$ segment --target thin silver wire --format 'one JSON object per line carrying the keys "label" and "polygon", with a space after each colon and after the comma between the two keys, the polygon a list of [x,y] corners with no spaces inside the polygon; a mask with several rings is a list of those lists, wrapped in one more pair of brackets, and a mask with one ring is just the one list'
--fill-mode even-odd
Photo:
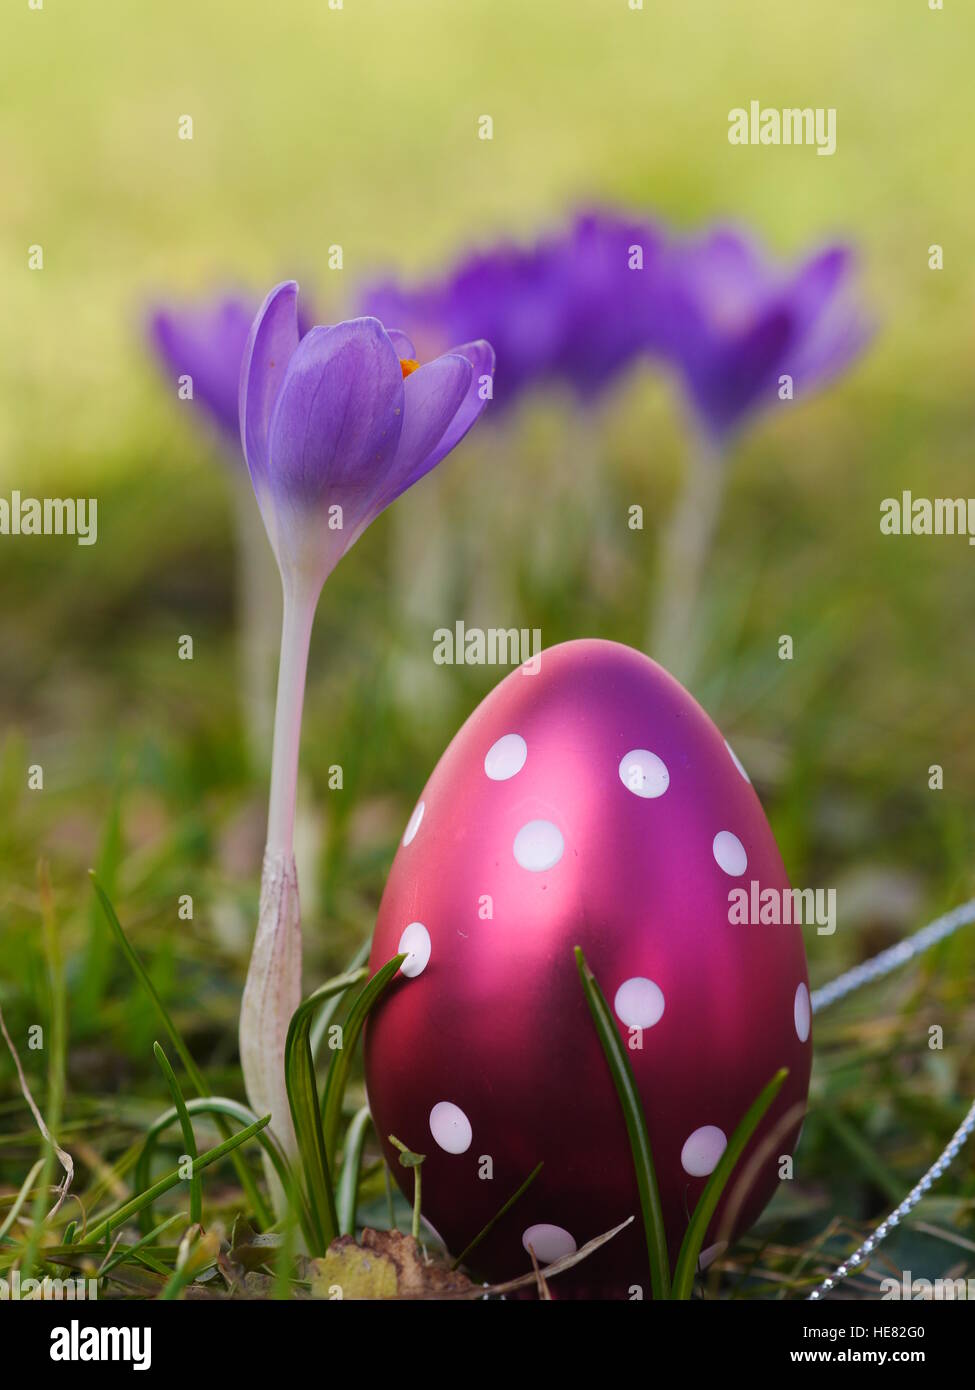
{"label": "thin silver wire", "polygon": [[[853,968],[811,994],[812,1012],[816,1013],[868,984],[884,977],[944,939],[961,927],[975,921],[975,898],[948,912],[901,942]],[[877,1226],[869,1237],[808,1295],[808,1301],[819,1301],[830,1293],[840,1282],[866,1262],[880,1244],[899,1224],[950,1166],[975,1129],[975,1101],[942,1153],[897,1207]]]}

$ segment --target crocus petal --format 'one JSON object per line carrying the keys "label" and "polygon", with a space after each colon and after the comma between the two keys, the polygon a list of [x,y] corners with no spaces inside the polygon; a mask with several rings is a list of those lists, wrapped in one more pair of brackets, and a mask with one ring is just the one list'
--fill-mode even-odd
{"label": "crocus petal", "polygon": [[271,416],[290,361],[300,343],[297,307],[298,285],[289,280],[277,286],[267,296],[253,323],[241,364],[239,390],[239,406],[241,442],[259,500],[268,485],[268,444]]}
{"label": "crocus petal", "polygon": [[876,323],[855,305],[836,305],[816,323],[806,338],[789,357],[783,369],[790,372],[799,388],[804,391],[823,384],[834,378],[867,348],[876,331]]}
{"label": "crocus petal", "polygon": [[792,293],[799,313],[806,323],[817,317],[830,302],[852,270],[854,259],[851,248],[837,244],[824,250],[801,267],[793,282]]}
{"label": "crocus petal", "polygon": [[395,351],[400,359],[411,360],[416,360],[416,349],[411,339],[403,331],[387,328],[386,331]]}
{"label": "crocus petal", "polygon": [[408,472],[423,465],[441,438],[466,397],[473,372],[472,364],[464,355],[446,354],[419,368],[404,381],[404,423],[394,464],[409,463]]}
{"label": "crocus petal", "polygon": [[254,315],[254,305],[244,295],[228,294],[219,298],[185,306],[159,307],[150,315],[146,330],[152,347],[174,381],[183,376],[191,377],[193,385],[192,403],[207,413],[227,439],[236,443],[239,437],[238,392],[241,361]]}
{"label": "crocus petal", "polygon": [[495,367],[495,354],[490,344],[480,339],[453,349],[453,353],[466,359],[471,364],[472,372],[466,393],[457,410],[426,462],[425,472],[434,467],[461,441],[479,417],[490,398],[484,395],[484,378],[493,378]]}
{"label": "crocus petal", "polygon": [[437,451],[444,434],[466,398],[473,371],[472,364],[463,356],[446,354],[414,371],[404,381],[404,405],[403,426],[395,456],[386,474],[380,480],[363,520],[363,529],[387,506],[429,471],[444,454]]}
{"label": "crocus petal", "polygon": [[772,378],[776,365],[788,345],[794,322],[787,310],[777,307],[764,316],[747,332],[725,346],[712,363],[706,390],[702,395],[702,409],[706,405],[705,423],[714,435],[720,437],[730,433],[756,401],[762,390]]}
{"label": "crocus petal", "polygon": [[555,374],[567,381],[583,404],[592,404],[630,365],[657,343],[663,305],[658,288],[663,237],[654,224],[623,217],[611,211],[595,209],[578,214],[558,253],[562,283],[557,292],[565,310],[564,338],[554,365]]}
{"label": "crocus petal", "polygon": [[768,290],[771,267],[760,245],[750,233],[738,227],[723,227],[715,230],[698,245],[703,270],[710,272],[712,288],[722,281],[728,286],[732,286],[753,300]]}
{"label": "crocus petal", "polygon": [[314,328],[303,340],[293,355],[273,412],[269,436],[269,484],[277,505],[312,513],[334,504],[343,506],[345,532],[356,528],[395,452],[403,425],[404,385],[399,359],[379,320],[364,317],[327,328]]}
{"label": "crocus petal", "polygon": [[873,335],[873,326],[857,301],[843,292],[855,266],[855,257],[850,247],[838,246],[829,248],[802,267],[796,278],[792,291],[801,325],[780,369],[789,373],[803,393],[835,376],[863,351]]}

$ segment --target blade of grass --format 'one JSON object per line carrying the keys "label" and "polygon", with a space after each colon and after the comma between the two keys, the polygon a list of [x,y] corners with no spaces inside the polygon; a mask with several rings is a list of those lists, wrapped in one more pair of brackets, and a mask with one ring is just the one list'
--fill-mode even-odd
{"label": "blade of grass", "polygon": [[110,1258],[106,1259],[96,1272],[96,1277],[103,1277],[110,1273],[117,1265],[138,1255],[147,1247],[155,1243],[160,1235],[172,1225],[183,1218],[181,1213],[175,1213],[141,1237],[134,1245],[121,1248]]}
{"label": "blade of grass", "polygon": [[73,1159],[56,1143],[62,1115],[64,1092],[67,1010],[62,962],[50,880],[46,862],[40,861],[37,872],[41,911],[42,931],[50,994],[50,1042],[48,1068],[47,1121],[39,1124],[45,1140],[44,1165],[32,1215],[32,1222],[25,1253],[21,1265],[21,1278],[31,1278],[44,1225],[50,1185],[56,1156],[65,1171],[55,1204],[47,1216],[55,1216],[67,1194],[74,1172]]}
{"label": "blade of grass", "polygon": [[[33,1166],[28,1173],[21,1187],[15,1196],[9,1212],[0,1227],[0,1241],[4,1238],[13,1226],[23,1206],[28,1199],[33,1188],[36,1180],[45,1168],[46,1164],[46,1157],[42,1157]],[[47,1190],[42,1188],[42,1193]]]}
{"label": "blade of grass", "polygon": [[[322,1042],[330,1024],[341,1002],[341,996],[336,996],[323,1006],[313,1023],[310,1035],[310,1043],[314,1059],[318,1061]],[[371,937],[362,944],[346,967],[344,974],[352,974],[367,965],[371,948]]]}
{"label": "blade of grass", "polygon": [[[77,1250],[85,1249],[106,1239],[112,1230],[118,1228],[160,1197],[183,1181],[179,1167],[152,1186],[107,1215],[90,1230],[85,1245],[72,1247]],[[217,1146],[198,1157],[195,1165],[201,1171],[238,1148],[266,1128],[272,1117],[268,1114],[234,1134]]]}
{"label": "blade of grass", "polygon": [[690,1298],[701,1249],[709,1224],[726,1185],[744,1149],[781,1088],[788,1074],[788,1068],[782,1068],[772,1078],[749,1108],[735,1130],[700,1197],[683,1240],[675,1270],[672,1297],[678,1301]]}
{"label": "blade of grass", "polygon": [[338,1233],[337,1214],[322,1125],[322,1119],[310,1039],[311,1025],[318,1009],[328,1000],[361,982],[367,973],[364,968],[349,975],[342,975],[323,985],[299,1005],[290,1022],[285,1047],[285,1076],[297,1145],[304,1173],[312,1237],[309,1254],[323,1256],[329,1243]]}
{"label": "blade of grass", "polygon": [[[110,978],[112,938],[97,901],[91,900],[88,913],[88,936],[78,980],[72,991],[72,1001],[78,1028],[83,1035],[93,1032],[98,1024],[99,1013]],[[98,856],[97,874],[99,881],[106,885],[107,895],[114,896],[118,870],[122,855],[121,816],[121,797],[116,787],[102,833]]]}
{"label": "blade of grass", "polygon": [[343,1160],[336,1200],[339,1230],[340,1235],[354,1235],[357,1199],[362,1157],[366,1135],[371,1118],[368,1105],[358,1111],[349,1124],[345,1135]]}
{"label": "blade of grass", "polygon": [[183,1095],[174,1071],[158,1041],[153,1044],[153,1052],[167,1082],[177,1113],[187,1155],[191,1158],[192,1175],[190,1182],[190,1220],[193,1225],[202,1226],[202,1180],[196,1169],[197,1150],[192,1125],[186,1107]]}
{"label": "blade of grass", "polygon": [[[269,1159],[285,1192],[292,1195],[303,1233],[309,1235],[308,1219],[296,1180],[283,1149],[271,1130],[262,1130],[257,1136],[258,1142]],[[134,1184],[138,1191],[145,1190],[149,1184],[151,1159],[161,1135],[180,1117],[174,1106],[162,1114],[152,1125],[147,1132],[135,1165]],[[188,1115],[210,1115],[232,1119],[243,1125],[252,1124],[257,1118],[251,1110],[240,1102],[226,1097],[192,1098],[185,1103]],[[151,1214],[151,1204],[140,1212],[140,1227],[144,1232],[148,1231]]]}
{"label": "blade of grass", "polygon": [[[89,871],[93,887],[104,914],[136,978],[150,997],[195,1089],[200,1097],[209,1096],[209,1090],[203,1076],[178,1032],[139,957],[129,942],[112,904],[93,871]],[[258,1223],[265,1227],[273,1223],[273,1217],[243,1156],[235,1153],[233,1159],[238,1176]],[[217,1122],[225,1138],[231,1134],[230,1127],[223,1118],[218,1116]]]}
{"label": "blade of grass", "polygon": [[280,1241],[274,1253],[272,1293],[272,1298],[277,1301],[290,1300],[293,1292],[293,1280],[300,1271],[296,1271],[295,1258],[296,1234],[295,1205],[292,1201],[287,1207],[283,1220],[280,1224]]}
{"label": "blade of grass", "polygon": [[484,1239],[494,1227],[516,1203],[532,1184],[544,1166],[541,1160],[528,1176],[495,1214],[452,1262],[450,1267],[455,1270]]}
{"label": "blade of grass", "polygon": [[[136,1257],[137,1264],[161,1275],[167,1281],[172,1272],[172,1266],[167,1264],[148,1249],[142,1249]],[[120,1271],[119,1275],[113,1272],[115,1279],[120,1282],[121,1271],[125,1268],[124,1264],[115,1268]]]}
{"label": "blade of grass", "polygon": [[650,1268],[652,1294],[656,1301],[670,1298],[670,1270],[665,1225],[641,1097],[614,1019],[599,985],[588,966],[581,948],[575,947],[575,957],[583,989],[619,1098],[629,1138],[639,1193]]}
{"label": "blade of grass", "polygon": [[395,956],[372,976],[354,1000],[342,1029],[342,1047],[334,1053],[327,1075],[322,1102],[322,1122],[326,1151],[330,1159],[334,1159],[343,1100],[351,1067],[361,1032],[369,1012],[393,979],[407,955],[403,953]]}

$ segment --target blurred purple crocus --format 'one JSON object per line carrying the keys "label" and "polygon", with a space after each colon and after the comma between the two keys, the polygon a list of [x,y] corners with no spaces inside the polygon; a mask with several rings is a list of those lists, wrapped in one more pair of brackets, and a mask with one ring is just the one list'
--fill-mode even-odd
{"label": "blurred purple crocus", "polygon": [[389,322],[397,322],[436,351],[450,342],[485,336],[498,354],[494,411],[509,409],[525,391],[546,382],[568,382],[583,402],[590,402],[635,358],[645,352],[654,332],[655,259],[662,240],[652,225],[598,209],[579,214],[566,230],[546,235],[527,247],[508,242],[467,255],[442,278],[408,288],[391,278],[364,288],[359,307]]}
{"label": "blurred purple crocus", "polygon": [[558,243],[559,287],[562,309],[561,339],[554,361],[554,375],[571,386],[582,404],[591,404],[635,361],[657,348],[661,335],[661,256],[665,239],[652,222],[597,209],[579,213]]}
{"label": "blurred purple crocus", "polygon": [[719,228],[700,240],[673,243],[661,259],[659,338],[654,352],[677,371],[691,405],[696,430],[681,492],[663,537],[660,572],[647,641],[653,656],[686,681],[693,672],[699,633],[694,614],[703,571],[720,514],[730,447],[745,425],[760,412],[783,401],[797,401],[844,370],[865,347],[872,333],[853,288],[855,260],[850,247],[835,244],[812,254],[795,268],[785,269],[768,258],[748,237],[729,228]]}
{"label": "blurred purple crocus", "polygon": [[241,361],[257,306],[256,301],[242,294],[228,293],[198,303],[155,308],[149,316],[148,333],[152,347],[175,387],[182,377],[192,381],[192,398],[216,425],[225,444],[232,445],[235,457],[239,435],[238,398]]}
{"label": "blurred purple crocus", "polygon": [[490,340],[497,357],[493,410],[510,408],[525,390],[550,374],[561,339],[560,268],[551,247],[544,242],[528,250],[506,243],[494,249],[469,255],[441,281],[430,281],[408,288],[389,278],[364,289],[359,302],[361,311],[401,325],[427,354],[441,353],[453,342],[482,338]]}
{"label": "blurred purple crocus", "polygon": [[284,1049],[288,1026],[301,997],[301,931],[293,844],[300,730],[311,627],[323,583],[339,560],[380,512],[445,458],[476,421],[489,397],[495,357],[485,341],[473,341],[420,365],[410,340],[370,316],[300,333],[297,284],[289,281],[270,291],[252,324],[241,365],[239,403],[240,436],[260,510],[281,574],[284,597],[280,667],[273,744],[267,838],[257,933],[241,1007],[240,1034],[241,1060],[249,1098],[259,1115],[270,1111],[279,1138],[293,1151],[294,1139],[284,1074]]}
{"label": "blurred purple crocus", "polygon": [[794,268],[784,268],[768,258],[752,240],[731,228],[718,228],[699,240],[672,243],[663,259],[659,281],[659,340],[654,350],[678,370],[699,423],[713,440],[723,444],[759,411],[778,402],[781,378],[789,376],[795,400],[841,372],[864,348],[871,334],[853,292],[855,260],[850,247],[835,244],[813,254]]}

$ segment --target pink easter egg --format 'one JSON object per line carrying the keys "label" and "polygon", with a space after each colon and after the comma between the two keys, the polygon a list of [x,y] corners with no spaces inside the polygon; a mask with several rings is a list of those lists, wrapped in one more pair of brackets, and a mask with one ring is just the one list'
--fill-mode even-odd
{"label": "pink easter egg", "polygon": [[371,957],[373,971],[402,950],[408,958],[368,1021],[364,1052],[369,1103],[393,1174],[412,1200],[413,1173],[399,1165],[389,1134],[426,1156],[422,1171],[423,1212],[454,1254],[461,1252],[540,1162],[541,1174],[477,1249],[470,1266],[484,1279],[510,1279],[531,1269],[529,1244],[543,1266],[634,1215],[633,1224],[581,1264],[552,1280],[553,1296],[650,1297],[649,1270],[636,1181],[623,1113],[580,983],[573,948],[580,945],[616,1019],[643,1101],[673,1262],[697,1200],[740,1119],[779,1067],[790,1069],[785,1084],[747,1148],[709,1228],[704,1250],[723,1239],[725,1208],[734,1205],[733,1232],[745,1229],[768,1203],[799,1132],[811,1065],[809,990],[801,927],[734,919],[730,890],[788,890],[788,880],[772,832],[746,772],[709,717],[679,683],[643,654],[617,643],[582,639],[545,650],[538,666],[512,671],[479,705],[444,752],[411,814],[382,898]]}

